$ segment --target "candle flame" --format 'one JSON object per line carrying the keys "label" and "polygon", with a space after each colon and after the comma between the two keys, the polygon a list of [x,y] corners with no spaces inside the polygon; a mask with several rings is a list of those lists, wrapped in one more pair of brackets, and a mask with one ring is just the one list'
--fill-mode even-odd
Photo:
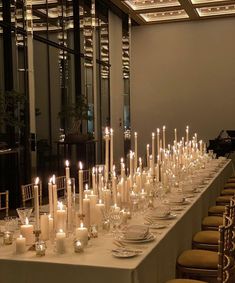
{"label": "candle flame", "polygon": [[123,163],[124,161],[123,157],[122,159],[121,157],[120,162]]}
{"label": "candle flame", "polygon": [[137,135],[137,132],[134,132],[134,136],[137,137],[138,133]]}
{"label": "candle flame", "polygon": [[72,183],[71,179],[69,177],[68,181],[68,185],[71,185]]}
{"label": "candle flame", "polygon": [[166,127],[164,124],[163,129],[164,132],[166,128]]}
{"label": "candle flame", "polygon": [[100,165],[98,170],[100,174],[101,174],[103,170],[102,165],[101,167]]}
{"label": "candle flame", "polygon": [[53,175],[52,178],[52,182],[55,186],[55,175]]}
{"label": "candle flame", "polygon": [[152,138],[156,137],[155,136],[155,133],[153,131],[152,133]]}
{"label": "candle flame", "polygon": [[117,204],[115,202],[114,207],[115,208],[117,208]]}
{"label": "candle flame", "polygon": [[25,222],[26,225],[30,224],[29,223],[28,217],[26,217]]}
{"label": "candle flame", "polygon": [[161,133],[160,132],[160,129],[158,127],[157,129],[157,134]]}
{"label": "candle flame", "polygon": [[59,233],[63,233],[63,229],[59,229]]}
{"label": "candle flame", "polygon": [[110,134],[113,135],[113,130],[114,129],[110,128]]}
{"label": "candle flame", "polygon": [[142,164],[142,158],[140,157],[139,159],[139,163]]}
{"label": "candle flame", "polygon": [[63,210],[63,203],[59,201],[58,201],[57,205],[59,209],[59,210]]}
{"label": "candle flame", "polygon": [[107,126],[105,129],[105,135],[109,135],[109,130]]}
{"label": "candle flame", "polygon": [[85,190],[88,190],[88,184],[85,184]]}
{"label": "candle flame", "polygon": [[96,170],[96,168],[94,166],[92,169],[92,173],[95,174]]}
{"label": "candle flame", "polygon": [[99,200],[99,204],[102,204],[102,200],[100,198]]}
{"label": "candle flame", "polygon": [[69,161],[67,159],[65,162],[66,167],[69,167]]}
{"label": "candle flame", "polygon": [[148,143],[146,147],[148,148],[146,149],[149,149],[150,145]]}
{"label": "candle flame", "polygon": [[53,180],[52,177],[49,179],[49,183],[52,183]]}
{"label": "candle flame", "polygon": [[79,169],[82,170],[83,169],[83,165],[81,161],[79,161]]}
{"label": "candle flame", "polygon": [[36,177],[35,181],[35,185],[38,185],[39,183],[39,177]]}
{"label": "candle flame", "polygon": [[21,238],[22,240],[23,237],[20,233],[19,238]]}
{"label": "candle flame", "polygon": [[80,227],[81,228],[85,227],[84,226],[83,222],[81,220]]}

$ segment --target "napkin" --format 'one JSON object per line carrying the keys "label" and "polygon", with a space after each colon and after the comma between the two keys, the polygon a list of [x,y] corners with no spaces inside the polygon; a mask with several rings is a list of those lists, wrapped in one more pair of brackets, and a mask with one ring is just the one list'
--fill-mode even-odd
{"label": "napkin", "polygon": [[124,234],[126,239],[144,239],[148,236],[149,232],[149,228],[147,226],[141,225],[132,225],[128,226]]}

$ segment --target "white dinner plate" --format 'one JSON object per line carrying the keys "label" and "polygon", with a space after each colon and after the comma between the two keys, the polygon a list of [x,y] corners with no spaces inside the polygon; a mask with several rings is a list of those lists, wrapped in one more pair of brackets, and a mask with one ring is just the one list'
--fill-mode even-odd
{"label": "white dinner plate", "polygon": [[155,240],[155,236],[154,235],[150,233],[149,235],[150,236],[145,239],[137,240],[131,240],[127,239],[123,236],[120,236],[119,240],[125,243],[134,243],[136,244],[141,243],[145,243],[150,242],[154,240]]}
{"label": "white dinner plate", "polygon": [[155,216],[147,215],[146,218],[152,220],[153,223],[155,220],[170,220],[176,218],[177,215],[175,214],[168,214],[170,215],[162,216]]}
{"label": "white dinner plate", "polygon": [[131,250],[112,250],[112,254],[114,257],[121,258],[129,258],[137,256],[139,253],[136,252]]}

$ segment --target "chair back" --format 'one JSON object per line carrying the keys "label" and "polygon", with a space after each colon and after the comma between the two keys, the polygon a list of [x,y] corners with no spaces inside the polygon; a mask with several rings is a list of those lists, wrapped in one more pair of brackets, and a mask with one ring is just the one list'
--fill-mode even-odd
{"label": "chair back", "polygon": [[231,217],[225,214],[224,214],[223,218],[224,222],[224,225],[219,227],[220,237],[219,241],[218,254],[219,258],[218,269],[218,277],[217,279],[219,283],[226,283],[228,282],[230,277],[231,259],[231,253],[233,246],[232,239],[233,235],[232,233],[233,227],[233,223]]}
{"label": "chair back", "polygon": [[83,185],[88,184],[89,188],[91,184],[91,170],[89,169],[85,169],[87,170],[83,170]]}
{"label": "chair back", "polygon": [[[64,197],[66,196],[66,185],[67,187],[66,180],[66,176],[59,176],[55,178],[55,182],[57,186],[57,190],[58,196],[63,198]],[[74,178],[70,178],[72,182],[73,185],[75,185],[75,180]]]}
{"label": "chair back", "polygon": [[[24,206],[25,208],[30,201],[30,205],[33,205],[34,197],[34,183],[30,183],[32,184],[21,185],[22,202],[23,208]],[[38,185],[39,187],[39,203],[41,206],[42,202],[42,182],[40,181]]]}
{"label": "chair back", "polygon": [[10,215],[9,214],[9,192],[8,190],[4,192],[0,192],[0,211],[5,210],[6,212],[6,216]]}

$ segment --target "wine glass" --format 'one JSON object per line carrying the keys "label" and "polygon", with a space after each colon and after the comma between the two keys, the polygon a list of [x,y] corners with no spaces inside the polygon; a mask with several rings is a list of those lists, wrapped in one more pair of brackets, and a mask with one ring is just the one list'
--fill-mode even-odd
{"label": "wine glass", "polygon": [[29,219],[31,215],[33,208],[29,207],[30,208],[26,207],[28,208],[25,207],[21,207],[23,208],[17,208],[16,210],[20,219],[21,223],[24,225],[26,222],[26,218]]}

